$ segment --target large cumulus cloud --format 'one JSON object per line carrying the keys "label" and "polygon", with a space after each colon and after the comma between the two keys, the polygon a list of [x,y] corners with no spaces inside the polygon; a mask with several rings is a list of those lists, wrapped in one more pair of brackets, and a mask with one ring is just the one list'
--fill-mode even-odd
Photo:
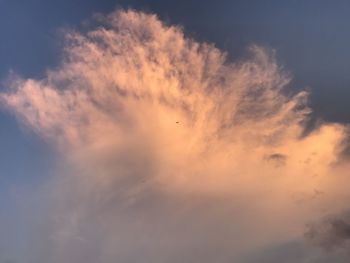
{"label": "large cumulus cloud", "polygon": [[340,162],[341,143],[346,139],[346,126],[324,122],[307,135],[303,135],[310,110],[307,105],[307,93],[303,91],[292,95],[286,89],[291,77],[276,63],[274,52],[252,45],[246,58],[233,62],[228,61],[225,53],[211,45],[186,38],[180,27],[164,25],[155,15],[132,11],[118,11],[100,18],[101,26],[85,33],[67,31],[63,62],[59,67],[48,71],[44,79],[22,79],[17,77],[12,80],[8,92],[0,95],[3,104],[39,135],[55,146],[65,156],[67,167],[52,185],[51,218],[45,231],[51,241],[45,243],[45,252],[42,257],[48,262],[221,262],[239,262],[267,247],[301,238],[306,223],[327,213],[337,212],[345,207],[344,197],[349,189],[344,185],[347,161]]}

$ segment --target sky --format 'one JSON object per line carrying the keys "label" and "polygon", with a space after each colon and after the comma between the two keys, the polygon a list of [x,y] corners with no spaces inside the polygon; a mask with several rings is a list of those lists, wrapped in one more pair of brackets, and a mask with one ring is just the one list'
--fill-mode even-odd
{"label": "sky", "polygon": [[350,35],[348,31],[350,5],[349,1],[194,1],[148,0],[143,1],[77,0],[0,0],[0,262],[169,262],[344,262],[349,260],[350,223],[347,180],[348,171],[349,75],[347,71],[350,61],[348,50]]}

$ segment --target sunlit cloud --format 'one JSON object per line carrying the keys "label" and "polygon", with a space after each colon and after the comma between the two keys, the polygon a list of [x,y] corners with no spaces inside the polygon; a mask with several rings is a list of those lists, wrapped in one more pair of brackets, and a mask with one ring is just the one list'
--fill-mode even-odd
{"label": "sunlit cloud", "polygon": [[303,133],[311,110],[307,105],[307,92],[303,91],[290,95],[287,88],[291,76],[276,63],[275,53],[255,45],[249,48],[249,56],[238,61],[229,61],[224,53],[211,44],[201,43],[186,37],[180,27],[165,25],[154,15],[133,11],[120,11],[99,18],[102,25],[86,33],[67,31],[63,62],[59,67],[48,71],[44,80],[13,78],[8,92],[1,94],[2,103],[31,129],[60,151],[69,165],[53,185],[52,214],[54,218],[49,231],[52,238],[46,258],[51,262],[213,262],[227,262],[233,259],[242,260],[266,247],[302,238],[306,224],[328,213],[335,213],[345,208],[348,189],[344,184],[347,162],[339,163],[342,144],[346,137],[346,126],[324,122],[304,137]]}

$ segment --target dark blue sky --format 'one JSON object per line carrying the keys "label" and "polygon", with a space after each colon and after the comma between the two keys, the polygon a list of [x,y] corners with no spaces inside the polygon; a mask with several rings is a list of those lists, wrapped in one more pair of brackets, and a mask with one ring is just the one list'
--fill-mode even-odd
{"label": "dark blue sky", "polygon": [[[333,1],[315,0],[304,1],[276,0],[255,1],[251,0],[220,0],[216,1],[200,0],[79,0],[0,0],[0,77],[4,80],[11,70],[24,77],[39,77],[44,75],[45,69],[56,66],[60,59],[61,43],[60,29],[67,27],[81,27],[83,22],[88,20],[96,12],[108,13],[117,8],[125,8],[129,7],[158,14],[166,23],[182,25],[187,35],[200,40],[214,43],[218,47],[227,51],[232,59],[242,56],[249,45],[253,43],[276,49],[278,60],[293,76],[292,89],[309,87],[312,91],[311,103],[316,115],[331,121],[350,122],[348,98],[350,94],[350,54],[349,50],[350,44],[350,2],[341,0]],[[0,111],[0,147],[1,175],[16,181],[20,178],[38,174],[43,162],[38,156],[38,148],[43,149],[43,143],[33,142],[33,134],[23,133],[14,119],[5,112]],[[2,84],[1,89],[6,88]]]}
{"label": "dark blue sky", "polygon": [[[96,12],[108,13],[116,8],[129,7],[156,13],[167,23],[181,25],[189,36],[200,40],[214,43],[220,48],[227,51],[232,59],[241,56],[249,45],[254,43],[276,49],[279,62],[294,76],[291,87],[295,89],[309,87],[312,91],[312,104],[316,115],[332,121],[350,122],[348,98],[350,94],[350,54],[349,50],[350,44],[350,2],[341,0],[333,1],[292,1],[272,0],[260,1],[245,0],[240,1],[222,0],[218,1],[192,0],[118,0],[0,0],[0,77],[4,80],[11,70],[24,77],[39,77],[44,75],[45,69],[56,66],[60,58],[61,46],[60,29],[67,27],[79,27]],[[24,134],[10,115],[1,110],[0,117],[0,145],[1,173],[20,174],[28,155],[32,152],[37,152],[37,144],[32,143],[32,135]]]}
{"label": "dark blue sky", "polygon": [[50,1],[38,0],[0,0],[0,30],[1,34],[0,49],[0,75],[3,79],[10,69],[26,77],[41,76],[46,68],[55,65],[60,55],[60,43],[59,29],[63,27],[77,27],[97,12],[109,12],[117,7],[131,7],[157,13],[164,21],[182,25],[190,37],[214,43],[220,48],[228,51],[233,58],[241,55],[249,44],[255,43],[276,49],[279,62],[287,68],[294,76],[293,88],[309,87],[313,91],[312,104],[317,114],[331,121],[349,121],[347,99],[350,94],[349,90],[350,76],[347,71],[350,66],[350,53],[347,49],[350,45],[350,31],[348,30],[350,22],[350,2],[341,0],[333,1],[320,0],[316,1],[254,1],[250,0],[238,1],[221,0],[217,1],[173,0],[101,0],[54,0]]}
{"label": "dark blue sky", "polygon": [[[310,88],[312,92],[311,103],[316,116],[332,121],[343,122],[350,122],[350,106],[348,102],[350,95],[350,51],[350,1],[342,0],[307,0],[303,1],[281,0],[243,0],[237,1],[231,0],[110,0],[0,0],[0,80],[4,80],[11,70],[26,78],[30,77],[34,78],[43,76],[46,69],[57,65],[60,58],[61,46],[60,29],[67,27],[79,27],[96,12],[108,13],[117,8],[125,8],[129,7],[158,14],[166,23],[182,25],[188,36],[203,41],[211,42],[221,49],[226,50],[232,59],[242,56],[250,44],[259,44],[276,50],[278,60],[293,76],[292,89]],[[42,182],[42,176],[47,175],[51,169],[49,150],[44,142],[29,132],[23,130],[13,117],[4,110],[0,110],[0,207],[7,209],[14,205],[13,192],[25,185],[33,185]],[[14,219],[17,215],[9,209],[7,218]],[[4,84],[0,84],[0,90],[7,88]],[[37,185],[33,188],[41,187]]]}

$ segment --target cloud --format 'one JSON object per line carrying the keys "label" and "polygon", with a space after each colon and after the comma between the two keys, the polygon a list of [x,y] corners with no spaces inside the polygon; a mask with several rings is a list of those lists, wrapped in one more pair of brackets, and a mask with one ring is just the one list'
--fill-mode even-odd
{"label": "cloud", "polygon": [[286,88],[291,78],[277,63],[273,52],[257,46],[250,47],[248,57],[238,61],[228,61],[225,54],[213,45],[186,38],[180,27],[165,25],[154,15],[130,10],[116,12],[100,18],[102,25],[85,33],[74,31],[66,32],[66,42],[62,64],[56,69],[48,70],[46,78],[40,80],[15,78],[10,83],[9,92],[0,94],[2,103],[32,130],[57,148],[65,159],[66,167],[52,185],[50,214],[53,216],[45,233],[52,238],[46,245],[45,262],[201,262],[237,262],[264,247],[301,238],[305,222],[329,212],[337,211],[347,205],[343,199],[334,205],[340,193],[346,193],[343,176],[347,162],[337,165],[341,151],[341,143],[346,137],[346,127],[339,124],[323,123],[303,137],[308,117],[311,111],[307,104],[307,93],[303,91],[289,96]]}
{"label": "cloud", "polygon": [[350,237],[350,226],[349,213],[343,213],[342,215],[334,216],[328,216],[319,222],[310,224],[308,230],[305,234],[308,239],[312,242],[327,249],[331,250],[337,248],[346,248],[348,249]]}

